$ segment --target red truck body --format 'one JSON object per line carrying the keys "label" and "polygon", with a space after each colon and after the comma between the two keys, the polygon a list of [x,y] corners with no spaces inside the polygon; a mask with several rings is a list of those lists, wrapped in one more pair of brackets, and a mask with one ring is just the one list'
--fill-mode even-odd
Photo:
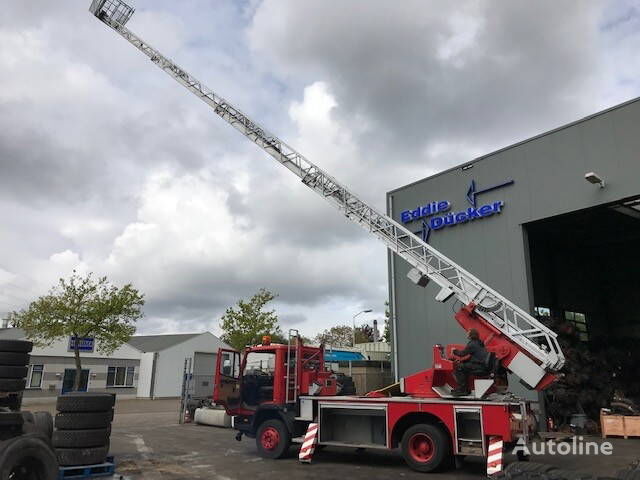
{"label": "red truck body", "polygon": [[536,427],[528,402],[509,397],[488,400],[468,398],[460,399],[444,398],[431,387],[434,375],[448,379],[454,364],[443,356],[444,348],[434,347],[434,368],[407,377],[394,386],[361,396],[341,395],[341,377],[324,368],[324,347],[308,347],[296,341],[293,345],[265,344],[245,349],[244,354],[230,350],[220,350],[217,359],[215,402],[226,407],[227,413],[234,417],[234,428],[239,431],[238,440],[244,435],[255,439],[259,455],[276,459],[286,454],[291,443],[302,443],[310,423],[318,424],[317,444],[359,448],[399,449],[410,467],[419,471],[433,471],[451,464],[455,456],[486,456],[490,437],[499,437],[507,446],[522,437],[526,440]]}

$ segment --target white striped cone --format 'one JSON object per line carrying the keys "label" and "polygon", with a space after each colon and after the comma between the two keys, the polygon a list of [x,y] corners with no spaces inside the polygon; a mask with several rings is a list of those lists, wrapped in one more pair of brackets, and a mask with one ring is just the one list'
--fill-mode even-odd
{"label": "white striped cone", "polygon": [[311,463],[312,458],[315,448],[317,442],[318,424],[316,423],[310,423],[304,438],[299,454],[299,461],[302,462]]}
{"label": "white striped cone", "polygon": [[503,448],[503,444],[502,437],[497,436],[493,436],[489,438],[489,443],[487,459],[487,475],[491,475],[496,473],[502,471]]}

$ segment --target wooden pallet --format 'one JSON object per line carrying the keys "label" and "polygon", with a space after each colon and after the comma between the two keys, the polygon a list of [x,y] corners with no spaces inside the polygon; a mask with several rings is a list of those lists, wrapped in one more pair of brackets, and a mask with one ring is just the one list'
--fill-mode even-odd
{"label": "wooden pallet", "polygon": [[115,466],[114,457],[109,456],[104,463],[93,465],[60,467],[59,469],[58,480],[72,480],[89,479],[98,477],[111,476],[115,474]]}

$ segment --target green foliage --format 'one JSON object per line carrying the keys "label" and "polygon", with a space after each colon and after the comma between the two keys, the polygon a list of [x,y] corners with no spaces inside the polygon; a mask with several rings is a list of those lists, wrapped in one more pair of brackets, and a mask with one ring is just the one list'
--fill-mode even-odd
{"label": "green foliage", "polygon": [[363,343],[374,342],[374,333],[373,328],[369,325],[365,324],[357,327],[356,326],[355,335],[356,344]]}
{"label": "green foliage", "polygon": [[29,339],[39,346],[48,346],[58,339],[69,336],[84,337],[94,337],[99,351],[108,355],[132,337],[136,330],[135,322],[143,316],[144,297],[130,283],[120,288],[109,283],[105,277],[94,279],[91,273],[83,278],[75,273],[68,280],[60,279],[59,284],[51,289],[48,294],[39,298],[31,303],[28,308],[10,314],[10,320],[15,326],[24,329]]}
{"label": "green foliage", "polygon": [[[317,335],[314,340],[318,343],[323,343],[328,346],[335,347],[343,347],[352,346],[353,338],[353,327],[346,325],[338,325],[325,330]],[[356,328],[355,337],[356,343],[364,343],[373,341],[373,328],[367,324]]]}
{"label": "green foliage", "polygon": [[389,303],[390,302],[386,301],[384,302],[385,308],[385,318],[384,329],[382,337],[383,342],[391,343],[390,315],[389,304]]}
{"label": "green foliage", "polygon": [[[130,283],[120,288],[109,283],[105,277],[95,279],[90,273],[83,278],[75,273],[67,280],[63,279],[45,295],[32,302],[27,309],[11,313],[8,317],[14,326],[24,329],[28,338],[39,346],[47,346],[62,338],[72,336],[79,338],[94,337],[98,351],[106,355],[110,354],[121,345],[129,340],[136,330],[135,322],[143,316],[144,297]],[[81,368],[80,353],[76,344],[76,390],[79,382]]]}
{"label": "green foliage", "polygon": [[255,345],[261,343],[263,335],[271,335],[274,342],[284,339],[280,328],[275,310],[263,311],[264,306],[277,296],[263,287],[247,301],[240,299],[237,304],[237,308],[229,307],[221,318],[222,340],[238,351],[249,345]]}
{"label": "green foliage", "polygon": [[316,335],[315,340],[318,343],[323,343],[328,346],[336,347],[351,346],[352,342],[352,327],[347,325],[338,325],[325,330],[322,332]]}

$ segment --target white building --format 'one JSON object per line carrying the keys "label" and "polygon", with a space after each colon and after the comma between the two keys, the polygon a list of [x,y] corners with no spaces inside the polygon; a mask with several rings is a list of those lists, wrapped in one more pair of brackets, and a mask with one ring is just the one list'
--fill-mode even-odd
{"label": "white building", "polygon": [[[200,333],[168,335],[136,336],[109,355],[99,354],[99,345],[92,339],[81,339],[81,359],[82,365],[81,390],[117,393],[119,398],[163,398],[180,396],[182,386],[185,358],[190,358],[196,392],[212,392],[217,348],[230,348],[209,332]],[[54,397],[72,389],[76,370],[71,338],[64,338],[47,347],[34,347],[31,356],[24,398],[37,398]],[[11,339],[26,340],[24,330],[13,328],[0,329],[0,339]]]}
{"label": "white building", "polygon": [[231,348],[209,332],[204,333],[165,335],[137,336],[132,338],[129,343],[141,352],[140,361],[140,372],[137,396],[143,398],[163,398],[180,396],[181,392],[186,359],[188,359],[194,379],[196,394],[200,391],[207,395],[211,395],[213,391],[213,377],[215,373],[216,355],[219,348]]}
{"label": "white building", "polygon": [[[82,365],[81,390],[114,392],[119,396],[135,398],[140,364],[140,352],[126,343],[107,356],[98,352],[98,345],[91,339],[86,339],[81,345],[81,359]],[[26,398],[55,396],[72,389],[76,371],[75,361],[70,337],[56,341],[48,347],[34,347],[31,354],[27,385],[24,396]],[[10,339],[25,340],[26,336],[24,330],[12,328],[0,330],[0,339]]]}

